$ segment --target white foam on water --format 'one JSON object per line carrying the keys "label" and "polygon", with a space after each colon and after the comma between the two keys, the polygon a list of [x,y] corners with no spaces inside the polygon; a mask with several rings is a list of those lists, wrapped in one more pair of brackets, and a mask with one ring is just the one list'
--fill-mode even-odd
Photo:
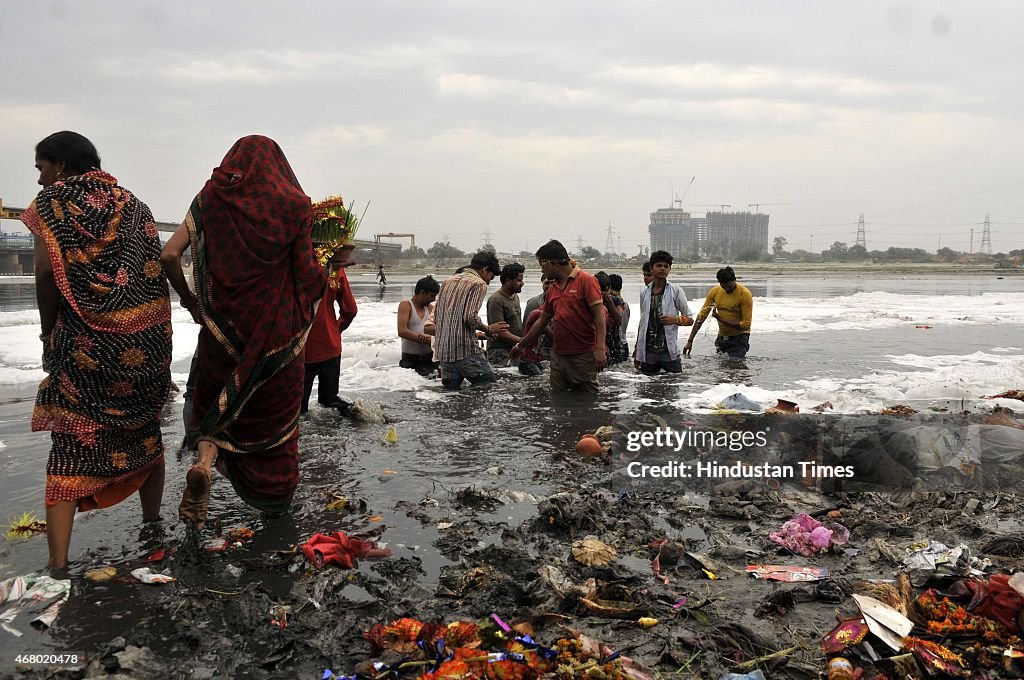
{"label": "white foam on water", "polygon": [[[698,412],[713,412],[725,397],[738,392],[764,407],[773,406],[778,398],[796,402],[805,413],[815,406],[829,401],[832,405],[832,411],[842,413],[873,412],[897,403],[928,401],[963,400],[971,401],[984,398],[1005,390],[1007,385],[1024,385],[1024,363],[1018,357],[979,351],[968,355],[894,355],[886,357],[894,364],[915,369],[911,371],[895,370],[879,370],[861,377],[813,377],[793,381],[793,386],[776,391],[743,384],[725,383],[712,386],[676,401],[674,405],[683,410]],[[1020,401],[999,398],[988,403],[1020,409]]]}
{"label": "white foam on water", "polygon": [[[677,402],[680,409],[713,411],[724,398],[738,391],[768,407],[779,397],[798,402],[803,410],[829,400],[838,412],[872,411],[902,400],[935,399],[975,399],[1024,384],[1024,366],[1017,347],[996,347],[968,355],[943,355],[928,357],[908,354],[888,357],[894,368],[857,376],[808,376],[777,392],[739,384],[724,384],[706,388],[686,383],[682,386],[695,392]],[[865,292],[841,297],[801,298],[756,298],[754,328],[756,333],[875,329],[899,325],[955,326],[1010,323],[1024,324],[1024,296],[1006,296],[1001,294],[925,296],[883,292]],[[377,391],[409,392],[422,401],[448,399],[435,381],[427,380],[411,370],[398,367],[402,347],[396,331],[397,303],[377,301],[362,297],[354,323],[343,334],[341,394]],[[37,311],[0,312],[0,384],[38,383],[43,377]],[[174,304],[172,315],[174,334],[173,358],[177,362],[191,358],[200,332],[187,311]],[[653,380],[628,369],[607,371],[605,378],[623,386]],[[638,304],[632,303],[629,338],[633,345],[640,314]],[[498,368],[508,379],[520,377],[514,368]],[[182,387],[187,376],[177,372],[172,378]],[[681,341],[687,332],[685,328],[679,330]],[[690,304],[695,313],[699,300]]]}
{"label": "white foam on water", "polygon": [[910,325],[988,325],[1008,323],[1024,323],[1024,296],[1007,296],[1001,293],[987,293],[980,295],[912,295],[874,291],[837,297],[805,298],[756,298],[752,326],[758,332],[807,332],[874,329]]}

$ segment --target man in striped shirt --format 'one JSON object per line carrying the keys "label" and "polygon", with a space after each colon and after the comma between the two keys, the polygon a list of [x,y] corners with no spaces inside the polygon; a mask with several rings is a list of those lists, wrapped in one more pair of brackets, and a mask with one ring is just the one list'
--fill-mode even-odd
{"label": "man in striped shirt", "polygon": [[480,320],[479,313],[485,298],[488,284],[501,271],[497,257],[491,251],[482,251],[474,255],[470,264],[445,281],[437,298],[434,312],[435,360],[439,361],[442,384],[448,389],[458,389],[466,378],[473,384],[487,383],[495,379],[494,372],[477,342],[476,331],[482,331],[489,337],[508,328],[507,322],[498,322],[487,326]]}

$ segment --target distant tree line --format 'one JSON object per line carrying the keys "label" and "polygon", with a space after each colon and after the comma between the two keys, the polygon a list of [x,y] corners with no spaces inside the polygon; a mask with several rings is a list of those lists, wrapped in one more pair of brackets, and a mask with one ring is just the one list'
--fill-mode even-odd
{"label": "distant tree line", "polygon": [[[780,235],[773,239],[770,253],[761,248],[760,244],[755,242],[730,242],[709,244],[703,257],[683,254],[674,254],[679,262],[720,261],[752,262],[784,259],[794,262],[914,262],[925,263],[929,262],[990,261],[997,263],[1012,263],[1024,257],[1024,248],[991,255],[970,254],[947,247],[939,248],[935,253],[919,248],[891,247],[885,250],[868,250],[859,245],[849,246],[846,242],[836,241],[818,254],[803,249],[787,250],[788,240]],[[446,241],[437,241],[426,250],[415,246],[402,250],[401,258],[466,259],[472,255]],[[574,256],[589,263],[611,264],[644,258],[615,253],[603,253],[593,246],[585,245]],[[534,252],[523,250],[518,252],[517,258],[527,260],[533,258]],[[486,244],[481,249],[497,252],[493,245]]]}

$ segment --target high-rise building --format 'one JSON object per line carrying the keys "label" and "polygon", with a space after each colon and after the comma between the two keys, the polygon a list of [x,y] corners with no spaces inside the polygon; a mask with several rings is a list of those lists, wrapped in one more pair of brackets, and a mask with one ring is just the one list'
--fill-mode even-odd
{"label": "high-rise building", "polygon": [[712,256],[730,259],[746,253],[768,251],[768,228],[769,216],[765,214],[745,212],[730,213],[720,212],[709,212],[703,217],[695,217],[683,209],[671,208],[661,208],[650,214],[649,234],[651,251],[665,250],[680,258]]}
{"label": "high-rise building", "polygon": [[731,258],[752,250],[768,251],[768,228],[769,216],[765,214],[745,212],[708,212],[706,217],[707,223],[706,237],[702,241],[702,249],[708,254]]}
{"label": "high-rise building", "polygon": [[689,212],[681,209],[673,208],[661,208],[650,214],[649,232],[651,253],[657,250],[665,250],[677,257],[682,257],[699,254],[699,238]]}

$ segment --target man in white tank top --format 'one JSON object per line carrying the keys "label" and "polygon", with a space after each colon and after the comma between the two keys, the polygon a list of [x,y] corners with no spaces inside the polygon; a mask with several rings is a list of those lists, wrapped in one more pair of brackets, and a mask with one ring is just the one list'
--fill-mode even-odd
{"label": "man in white tank top", "polygon": [[440,285],[430,275],[417,281],[412,298],[399,302],[397,321],[398,335],[401,339],[402,351],[400,366],[416,370],[420,375],[427,376],[435,372],[439,365],[433,361],[433,353],[430,334],[426,332],[425,326],[433,307],[433,303],[439,293]]}

